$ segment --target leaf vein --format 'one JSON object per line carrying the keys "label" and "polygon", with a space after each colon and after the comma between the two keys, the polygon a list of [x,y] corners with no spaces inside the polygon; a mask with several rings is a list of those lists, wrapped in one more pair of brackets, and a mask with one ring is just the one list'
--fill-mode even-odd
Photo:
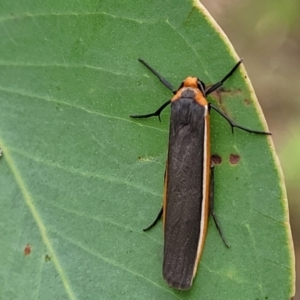
{"label": "leaf vein", "polygon": [[20,172],[15,164],[14,160],[4,142],[0,138],[0,143],[3,150],[5,154],[5,158],[9,166],[19,188],[22,194],[26,204],[33,217],[40,232],[43,241],[51,256],[56,270],[60,278],[65,289],[69,299],[76,299],[69,283],[67,276],[62,268],[50,241],[45,227],[42,219],[34,203],[31,195],[26,184],[23,180]]}
{"label": "leaf vein", "polygon": [[40,96],[32,94],[27,94],[26,92],[22,91],[18,91],[3,87],[0,86],[0,91],[10,93],[24,97],[29,97],[45,101],[72,107],[81,110],[90,114],[92,114],[100,116],[105,118],[118,120],[123,122],[127,122],[139,126],[143,127],[148,128],[162,132],[167,132],[166,130],[146,125],[143,124],[136,121],[132,121],[131,119],[127,119],[120,117],[109,115],[91,110],[78,105],[71,104],[67,102],[61,100],[51,99],[50,97],[44,96]]}

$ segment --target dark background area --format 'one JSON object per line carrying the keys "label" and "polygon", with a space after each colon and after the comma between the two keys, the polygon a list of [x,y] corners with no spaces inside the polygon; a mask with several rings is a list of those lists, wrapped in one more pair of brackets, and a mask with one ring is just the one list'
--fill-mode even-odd
{"label": "dark background area", "polygon": [[[296,274],[300,275],[300,206],[299,202],[300,186],[300,173],[299,169],[300,163],[300,82],[300,20],[299,16],[300,10],[300,2],[296,0],[281,1],[275,0],[256,1],[250,0],[217,0],[213,1],[203,0],[202,3],[208,10],[229,38],[239,56],[243,58],[246,69],[251,80],[264,113],[270,130],[273,134],[276,151],[281,163],[285,178],[289,204],[290,218],[296,257]],[[300,287],[300,282],[299,277],[296,282],[296,292]],[[294,300],[300,300],[300,292],[296,293]]]}

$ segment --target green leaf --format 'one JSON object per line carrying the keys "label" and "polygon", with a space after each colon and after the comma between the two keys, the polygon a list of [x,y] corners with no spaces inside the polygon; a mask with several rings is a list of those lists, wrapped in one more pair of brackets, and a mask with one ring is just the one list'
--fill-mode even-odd
{"label": "green leaf", "polygon": [[[130,114],[152,112],[171,97],[171,93],[136,59],[142,57],[177,87],[187,75],[196,75],[209,85],[216,82],[226,74],[238,59],[226,37],[199,3],[188,1],[78,1],[2,1],[0,21],[0,146],[4,152],[0,159],[1,215],[0,299],[281,299],[288,299],[294,294],[294,261],[285,190],[271,138],[236,130],[232,135],[229,124],[213,111],[211,115],[211,152],[222,157],[222,163],[216,167],[215,210],[231,249],[225,248],[212,221],[209,222],[207,239],[193,287],[188,292],[179,292],[168,287],[161,276],[163,237],[160,225],[145,234],[142,229],[151,223],[161,206],[168,134],[169,109],[163,111],[161,124],[157,119],[134,120],[129,118]],[[224,90],[208,98],[239,124],[255,129],[266,130],[265,122],[246,74],[243,67],[226,82]],[[231,154],[241,156],[237,165],[229,162]]]}

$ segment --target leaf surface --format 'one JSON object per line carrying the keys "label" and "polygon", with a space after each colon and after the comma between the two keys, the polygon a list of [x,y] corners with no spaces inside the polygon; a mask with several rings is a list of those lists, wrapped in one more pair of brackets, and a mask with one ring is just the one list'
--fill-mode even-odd
{"label": "leaf surface", "polygon": [[[153,112],[172,95],[136,58],[143,58],[177,87],[184,78],[190,75],[199,76],[208,86],[220,80],[233,66],[238,58],[224,35],[202,7],[189,1],[144,1],[140,4],[135,1],[47,1],[39,2],[28,0],[20,2],[8,1],[1,3],[0,27],[0,144],[3,154],[0,160],[1,213],[0,276],[0,298],[7,299],[278,299],[287,299],[293,295],[294,266],[285,192],[271,139],[237,130],[232,135],[229,124],[212,110],[211,117],[211,153],[222,157],[222,163],[216,167],[215,210],[231,249],[225,248],[211,219],[205,247],[192,289],[186,293],[169,289],[161,275],[163,237],[160,225],[145,234],[142,229],[151,223],[161,207],[168,135],[169,108],[163,112],[161,124],[157,119],[133,120],[128,115]],[[255,129],[266,129],[265,122],[243,67],[225,85],[223,90],[208,98],[239,124]],[[229,163],[231,154],[239,155],[240,161],[236,164]]]}

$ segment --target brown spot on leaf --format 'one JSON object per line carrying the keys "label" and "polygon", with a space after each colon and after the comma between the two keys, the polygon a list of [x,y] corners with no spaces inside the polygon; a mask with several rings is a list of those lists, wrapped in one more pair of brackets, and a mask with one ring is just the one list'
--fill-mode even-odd
{"label": "brown spot on leaf", "polygon": [[220,164],[221,164],[222,160],[221,156],[217,155],[218,154],[215,154],[211,155],[211,160],[215,165]]}
{"label": "brown spot on leaf", "polygon": [[29,244],[27,244],[24,249],[24,255],[26,256],[30,254],[31,252],[31,245]]}
{"label": "brown spot on leaf", "polygon": [[229,160],[231,164],[237,164],[240,160],[240,155],[236,154],[230,154]]}
{"label": "brown spot on leaf", "polygon": [[[224,110],[223,103],[222,99],[223,101],[220,90],[215,90],[217,91],[213,91],[210,95],[211,96],[216,99],[216,101],[218,102],[218,106],[219,104]],[[206,87],[209,88],[209,87],[210,86]]]}
{"label": "brown spot on leaf", "polygon": [[[243,91],[242,90],[238,88],[236,89],[221,87],[219,89],[214,92],[218,93],[219,95],[222,94],[229,94],[234,95],[239,94]],[[213,91],[212,95],[214,93]]]}
{"label": "brown spot on leaf", "polygon": [[244,99],[244,103],[247,105],[250,105],[251,103],[249,99]]}

